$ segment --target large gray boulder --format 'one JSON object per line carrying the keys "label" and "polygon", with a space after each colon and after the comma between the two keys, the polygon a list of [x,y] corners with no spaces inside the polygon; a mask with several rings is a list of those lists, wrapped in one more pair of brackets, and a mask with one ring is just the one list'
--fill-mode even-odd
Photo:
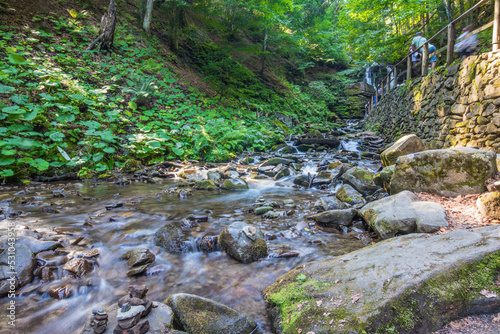
{"label": "large gray boulder", "polygon": [[370,169],[358,167],[354,167],[347,170],[341,177],[344,182],[350,185],[359,192],[365,196],[373,194],[373,193],[380,188],[374,183],[374,174]]}
{"label": "large gray boulder", "polygon": [[248,334],[253,332],[257,325],[253,320],[241,315],[234,310],[224,305],[212,300],[194,295],[181,293],[169,296],[165,303],[172,308],[174,315],[174,320],[182,326],[184,330],[192,334]]}
{"label": "large gray boulder", "polygon": [[268,252],[267,244],[263,234],[260,230],[251,225],[249,225],[243,222],[237,222],[225,227],[219,237],[219,244],[222,250],[235,259],[243,263],[247,263],[252,262],[267,256]]}
{"label": "large gray boulder", "polygon": [[480,293],[494,288],[500,266],[500,225],[473,230],[457,230],[447,234],[431,236],[424,234],[416,234],[390,239],[344,255],[308,263],[297,267],[277,279],[275,283],[264,290],[263,294],[270,310],[273,325],[277,333],[311,333],[430,333],[440,328],[450,320],[459,316],[463,316],[497,304],[497,298],[486,298]]}
{"label": "large gray boulder", "polygon": [[391,238],[398,234],[406,234],[418,232],[425,233],[430,233],[438,231],[442,227],[448,226],[444,209],[440,204],[432,202],[422,201],[414,194],[408,191],[403,192],[367,204],[359,211],[360,215],[375,232],[383,239]]}
{"label": "large gray boulder", "polygon": [[[12,284],[15,287],[21,287],[31,282],[34,278],[33,273],[36,264],[31,251],[28,246],[21,244],[16,244],[13,252],[9,252],[9,249],[5,249],[0,255],[0,296],[8,293]],[[9,265],[12,264],[12,256],[15,256],[15,261],[13,264],[13,268]],[[11,276],[16,278],[14,280],[10,280]]]}
{"label": "large gray boulder", "polygon": [[407,155],[413,153],[424,151],[425,149],[424,145],[420,138],[414,134],[410,134],[402,137],[398,140],[392,145],[381,153],[381,159],[384,166],[389,166],[395,164],[399,156]]}
{"label": "large gray boulder", "polygon": [[240,178],[233,178],[224,180],[222,185],[222,189],[229,190],[246,190],[249,188],[247,182],[244,180]]}
{"label": "large gray boulder", "polygon": [[330,210],[319,213],[313,216],[318,225],[325,227],[337,227],[340,225],[344,226],[348,226],[352,225],[353,220],[357,214],[357,210],[352,208],[348,209],[340,210]]}
{"label": "large gray boulder", "polygon": [[443,196],[455,196],[476,193],[480,193],[484,191],[484,182],[495,174],[497,170],[496,165],[496,156],[494,152],[485,151],[471,148],[457,148],[453,149],[430,150],[399,157],[397,161],[395,170],[390,185],[391,194],[395,194],[404,190],[408,190],[416,192],[426,192],[436,194]]}

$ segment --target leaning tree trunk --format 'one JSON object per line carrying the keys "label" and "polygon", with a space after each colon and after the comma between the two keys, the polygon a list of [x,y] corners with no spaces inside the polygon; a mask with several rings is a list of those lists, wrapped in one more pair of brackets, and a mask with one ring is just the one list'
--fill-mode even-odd
{"label": "leaning tree trunk", "polygon": [[145,31],[145,32],[149,34],[152,15],[153,6],[154,0],[147,0],[146,10],[143,24],[143,28]]}
{"label": "leaning tree trunk", "polygon": [[108,13],[103,15],[101,19],[101,24],[100,28],[99,35],[89,46],[86,50],[92,50],[97,46],[99,53],[102,49],[111,50],[113,46],[114,36],[116,21],[116,4],[115,0],[111,0],[108,9]]}

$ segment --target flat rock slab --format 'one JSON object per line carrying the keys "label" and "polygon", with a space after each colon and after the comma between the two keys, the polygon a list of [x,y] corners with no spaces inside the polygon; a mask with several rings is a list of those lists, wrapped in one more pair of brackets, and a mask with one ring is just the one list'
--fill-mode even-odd
{"label": "flat rock slab", "polygon": [[[500,225],[471,230],[457,230],[446,234],[432,236],[417,234],[393,238],[345,255],[304,264],[293,269],[263,291],[264,296],[270,310],[274,328],[276,333],[362,333],[428,333],[440,328],[450,320],[470,313],[473,305],[488,304],[488,299],[482,296],[483,289],[497,289],[495,284],[500,266]],[[479,299],[481,303],[473,303]]]}
{"label": "flat rock slab", "polygon": [[470,148],[456,148],[454,149],[430,150],[402,156],[397,159],[396,167],[390,183],[391,194],[395,194],[404,190],[408,190],[416,192],[426,192],[436,194],[443,196],[454,196],[479,193],[485,191],[484,182],[495,174],[497,170],[496,165],[496,153]]}

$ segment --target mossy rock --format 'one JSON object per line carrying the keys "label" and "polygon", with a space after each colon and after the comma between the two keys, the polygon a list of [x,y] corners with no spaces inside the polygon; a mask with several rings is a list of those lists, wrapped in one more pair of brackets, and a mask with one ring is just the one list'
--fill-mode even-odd
{"label": "mossy rock", "polygon": [[423,142],[421,141],[419,137],[413,134],[411,134],[402,137],[398,140],[392,145],[388,148],[382,152],[381,156],[382,162],[384,166],[389,166],[395,164],[398,157],[404,155],[424,151],[425,149]]}
{"label": "mossy rock", "polygon": [[395,194],[404,190],[409,190],[415,192],[427,192],[444,196],[453,196],[480,193],[485,190],[484,183],[487,179],[491,177],[497,172],[496,163],[496,153],[470,148],[456,148],[454,149],[430,150],[399,157],[397,161],[395,170],[390,185],[391,194]]}
{"label": "mossy rock", "polygon": [[269,206],[261,206],[263,207],[259,207],[254,210],[255,215],[262,215],[269,211],[273,210],[273,207]]}
{"label": "mossy rock", "polygon": [[373,171],[366,168],[354,167],[347,170],[342,176],[342,180],[346,183],[350,185],[359,192],[364,195],[371,195],[380,188],[375,184],[373,179],[374,175]]}
{"label": "mossy rock", "polygon": [[133,173],[135,172],[143,169],[141,162],[134,159],[129,159],[125,161],[122,166],[121,171],[125,173]]}
{"label": "mossy rock", "polygon": [[255,235],[251,238],[244,233],[244,229],[248,226],[253,227],[243,222],[237,222],[225,227],[219,237],[219,244],[222,250],[224,251],[233,258],[240,262],[245,263],[256,261],[267,256],[268,252],[268,247],[263,234],[259,229],[255,229]]}
{"label": "mossy rock", "polygon": [[362,206],[365,202],[365,201],[362,195],[351,186],[347,184],[345,184],[341,187],[340,187],[336,194],[336,197],[341,201],[356,207]]}
{"label": "mossy rock", "polygon": [[313,150],[314,148],[314,146],[313,145],[305,144],[301,144],[297,146],[297,150],[301,152],[308,152]]}
{"label": "mossy rock", "polygon": [[224,180],[222,185],[222,189],[234,191],[242,190],[246,190],[249,189],[248,185],[246,181],[240,178],[233,178]]}
{"label": "mossy rock", "polygon": [[389,191],[389,187],[391,178],[394,173],[395,167],[395,165],[391,165],[384,168],[380,172],[375,174],[373,178],[374,183],[378,186],[383,188],[387,191]]}
{"label": "mossy rock", "polygon": [[254,321],[242,315],[230,308],[213,300],[194,295],[180,293],[169,296],[164,302],[171,307],[174,314],[174,323],[180,326],[187,332],[191,334],[249,334],[253,332],[257,325]]}
{"label": "mossy rock", "polygon": [[497,190],[492,192],[485,193],[478,197],[477,204],[479,210],[483,216],[492,219],[500,219],[500,194]]}
{"label": "mossy rock", "polygon": [[194,184],[194,189],[199,190],[209,190],[209,191],[218,189],[217,185],[211,180],[206,180],[202,181],[199,181]]}
{"label": "mossy rock", "polygon": [[272,158],[265,161],[265,162],[260,165],[260,167],[272,166],[276,166],[280,164],[286,165],[290,165],[293,161],[289,159],[281,158]]}
{"label": "mossy rock", "polygon": [[[262,292],[269,308],[273,325],[277,333],[295,334],[299,332],[334,333],[430,333],[440,328],[451,320],[481,310],[480,305],[488,305],[488,300],[479,293],[484,289],[500,294],[500,288],[495,284],[500,267],[500,226],[492,226],[470,231],[458,230],[442,235],[431,236],[420,234],[398,237],[340,256],[311,262],[297,267],[278,279]],[[493,306],[496,301],[493,297],[489,305]]]}

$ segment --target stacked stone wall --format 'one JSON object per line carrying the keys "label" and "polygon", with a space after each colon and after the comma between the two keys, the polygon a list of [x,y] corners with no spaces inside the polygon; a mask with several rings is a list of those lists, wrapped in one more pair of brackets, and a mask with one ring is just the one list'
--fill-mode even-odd
{"label": "stacked stone wall", "polygon": [[406,134],[414,133],[422,139],[427,149],[455,147],[476,147],[500,153],[500,51],[469,57],[459,64],[454,64],[448,67],[442,67],[430,73],[427,77],[415,79],[410,83],[393,90],[382,99],[367,115],[365,125],[367,129],[378,131],[386,140],[393,141]]}

